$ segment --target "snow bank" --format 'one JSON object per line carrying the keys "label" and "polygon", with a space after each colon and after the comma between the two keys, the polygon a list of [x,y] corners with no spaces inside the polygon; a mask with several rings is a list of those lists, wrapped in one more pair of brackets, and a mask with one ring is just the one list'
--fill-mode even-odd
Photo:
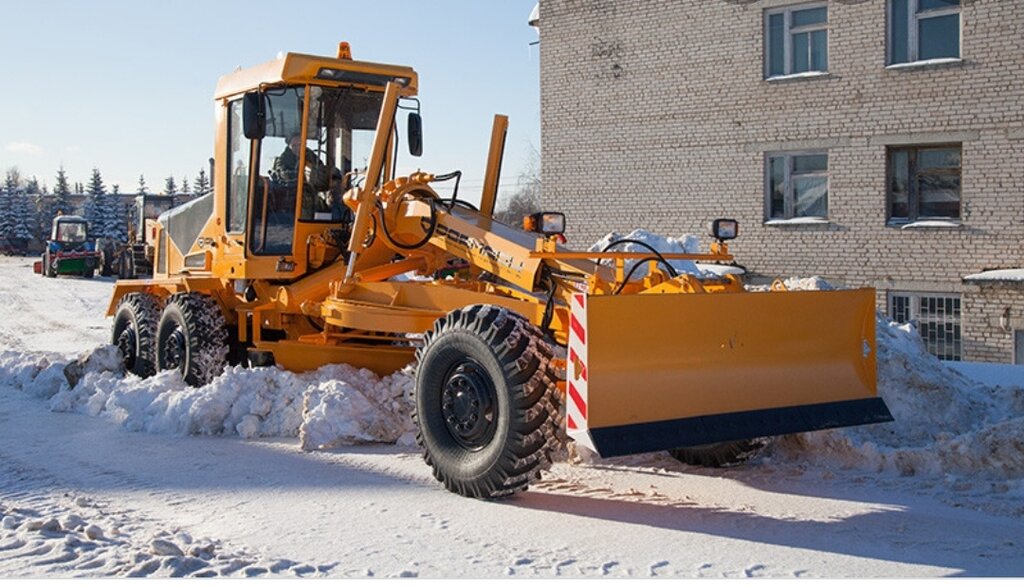
{"label": "snow bank", "polygon": [[296,374],[274,367],[252,368],[231,367],[209,384],[196,389],[186,385],[177,371],[165,371],[145,380],[121,372],[118,351],[114,346],[101,346],[69,363],[55,356],[8,351],[0,352],[0,384],[21,389],[46,400],[51,410],[107,417],[132,431],[179,434],[236,435],[246,438],[263,437],[301,437],[303,448],[311,450],[349,444],[381,442],[413,445],[415,438],[411,415],[412,374],[407,370],[382,378],[367,370],[344,365],[329,365],[312,372]]}
{"label": "snow bank", "polygon": [[[966,475],[994,479],[1024,479],[1024,387],[988,386],[965,377],[927,352],[920,336],[911,325],[894,323],[880,315],[876,323],[878,358],[878,391],[895,418],[895,422],[794,435],[774,443],[771,456],[790,461],[808,461],[906,475]],[[805,289],[819,289],[822,284],[810,280],[803,282]],[[797,282],[786,283],[794,290]]]}

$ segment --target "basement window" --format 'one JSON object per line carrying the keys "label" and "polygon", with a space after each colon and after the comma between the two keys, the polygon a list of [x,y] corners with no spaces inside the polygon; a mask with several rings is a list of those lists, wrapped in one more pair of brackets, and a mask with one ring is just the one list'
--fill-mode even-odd
{"label": "basement window", "polygon": [[890,292],[888,296],[888,313],[890,318],[897,322],[914,324],[923,340],[928,351],[941,360],[962,361],[961,318],[961,300],[959,296],[953,295],[922,293]]}
{"label": "basement window", "polygon": [[816,3],[765,11],[765,77],[769,78],[817,72],[823,73],[828,71],[828,24],[827,5],[823,3]]}

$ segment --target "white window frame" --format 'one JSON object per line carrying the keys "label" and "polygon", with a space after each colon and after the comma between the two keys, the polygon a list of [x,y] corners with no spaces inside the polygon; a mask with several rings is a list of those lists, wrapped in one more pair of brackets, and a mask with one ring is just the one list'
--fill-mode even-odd
{"label": "white window frame", "polygon": [[[792,161],[794,157],[807,156],[819,156],[824,155],[826,159],[826,168],[824,172],[801,173],[799,177],[824,177],[826,181],[826,194],[830,193],[829,152],[825,150],[804,150],[802,151],[786,151],[765,153],[764,160],[764,217],[766,223],[771,223],[794,219],[827,220],[828,216],[828,202],[826,198],[826,208],[824,216],[796,216],[795,211],[795,195],[793,191],[792,172],[793,165]],[[783,214],[781,218],[771,216],[771,159],[780,157],[784,158],[784,191]]]}
{"label": "white window frame", "polygon": [[963,0],[959,6],[948,8],[936,8],[919,15],[918,12],[919,0],[907,0],[907,24],[908,28],[907,35],[907,62],[895,62],[893,49],[894,39],[892,17],[892,0],[887,0],[886,6],[887,40],[887,66],[896,66],[921,62],[919,55],[919,21],[955,14],[957,15],[960,29],[958,37],[957,57],[940,58],[936,60],[952,60],[959,61],[962,57],[963,31],[963,21],[962,14]]}
{"label": "white window frame", "polygon": [[[764,77],[768,79],[792,76],[827,73],[829,69],[821,70],[810,69],[805,72],[792,72],[792,37],[796,34],[824,30],[826,34],[826,55],[829,56],[829,25],[828,2],[811,2],[813,3],[799,4],[764,11]],[[770,50],[770,17],[779,14],[784,14],[783,50],[784,74],[770,74],[770,68],[771,57]],[[824,23],[792,27],[792,12],[816,8],[826,8],[826,19]]]}
{"label": "white window frame", "polygon": [[[908,298],[909,306],[909,316],[907,321],[914,323],[928,351],[943,360],[951,360],[958,361],[963,360],[963,300],[960,294],[944,292],[926,292],[888,291],[887,296],[887,316],[895,321],[894,310],[894,299],[898,297]],[[958,302],[958,316],[950,316],[945,320],[929,320],[928,322],[934,324],[953,324],[956,328],[952,349],[946,349],[946,341],[932,341],[927,338],[920,321],[922,298],[954,299]]]}

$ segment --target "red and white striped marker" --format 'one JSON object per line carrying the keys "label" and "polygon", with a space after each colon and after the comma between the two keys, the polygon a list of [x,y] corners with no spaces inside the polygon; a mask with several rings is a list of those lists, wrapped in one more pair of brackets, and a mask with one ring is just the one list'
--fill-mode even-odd
{"label": "red and white striped marker", "polygon": [[573,294],[570,306],[570,326],[567,352],[566,387],[566,424],[567,434],[579,444],[596,451],[587,429],[588,395],[587,354],[587,323],[586,306],[587,302],[585,294]]}

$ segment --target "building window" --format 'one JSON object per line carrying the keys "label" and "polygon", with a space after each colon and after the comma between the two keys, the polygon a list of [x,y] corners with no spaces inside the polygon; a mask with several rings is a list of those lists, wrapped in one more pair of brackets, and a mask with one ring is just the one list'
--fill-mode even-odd
{"label": "building window", "polygon": [[895,321],[903,323],[912,322],[918,330],[929,352],[942,360],[961,361],[961,302],[959,296],[937,294],[889,293],[889,316]]}
{"label": "building window", "polygon": [[828,68],[828,37],[827,7],[823,4],[813,4],[768,11],[765,14],[765,66],[766,78],[811,72],[826,72]]}
{"label": "building window", "polygon": [[766,161],[766,219],[815,218],[826,218],[828,214],[828,153],[782,153],[768,155]]}
{"label": "building window", "polygon": [[890,147],[888,153],[888,217],[890,221],[899,223],[931,218],[948,219],[959,219],[961,207],[961,145]]}
{"label": "building window", "polygon": [[889,0],[889,65],[947,58],[959,58],[961,41],[960,0]]}

